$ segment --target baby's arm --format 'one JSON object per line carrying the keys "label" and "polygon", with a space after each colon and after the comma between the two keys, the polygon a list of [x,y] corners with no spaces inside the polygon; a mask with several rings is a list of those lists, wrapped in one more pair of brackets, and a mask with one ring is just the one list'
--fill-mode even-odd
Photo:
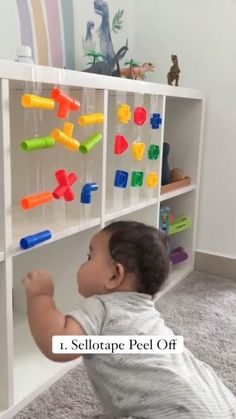
{"label": "baby's arm", "polygon": [[53,298],[54,290],[54,284],[51,276],[46,270],[34,270],[27,275],[22,281],[25,287],[27,302],[27,310],[28,320],[32,334],[38,347],[46,357],[54,361],[63,362],[72,360],[81,356],[77,354],[56,354],[52,353],[52,336],[57,335],[84,335],[86,334],[84,330],[77,321],[70,317],[67,317],[56,308]]}

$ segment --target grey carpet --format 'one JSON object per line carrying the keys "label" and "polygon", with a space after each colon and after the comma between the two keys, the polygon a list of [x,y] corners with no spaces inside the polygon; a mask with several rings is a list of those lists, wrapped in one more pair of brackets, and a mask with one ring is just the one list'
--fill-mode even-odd
{"label": "grey carpet", "polygon": [[[202,273],[195,272],[158,300],[157,307],[165,319],[167,325],[173,329],[176,334],[183,335],[187,347],[200,359],[210,364],[229,388],[236,394],[236,281]],[[88,381],[86,372],[81,364],[59,380],[47,391],[41,395],[14,417],[16,419],[107,419],[103,414],[102,408],[96,398]]]}

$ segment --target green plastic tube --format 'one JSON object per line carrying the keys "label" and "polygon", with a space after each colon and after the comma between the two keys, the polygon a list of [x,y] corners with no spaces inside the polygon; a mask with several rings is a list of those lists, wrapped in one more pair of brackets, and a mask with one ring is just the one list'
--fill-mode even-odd
{"label": "green plastic tube", "polygon": [[93,149],[102,139],[102,134],[100,133],[95,133],[95,134],[88,138],[84,143],[80,145],[79,151],[84,154],[87,153]]}
{"label": "green plastic tube", "polygon": [[39,149],[50,148],[54,146],[55,144],[55,140],[53,137],[49,136],[47,137],[42,137],[33,139],[29,139],[22,142],[21,145],[22,150],[26,151],[30,151]]}

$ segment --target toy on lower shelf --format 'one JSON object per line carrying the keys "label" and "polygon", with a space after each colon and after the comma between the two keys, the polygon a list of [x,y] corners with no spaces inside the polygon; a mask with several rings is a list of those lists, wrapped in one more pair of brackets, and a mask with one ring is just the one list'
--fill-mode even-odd
{"label": "toy on lower shelf", "polygon": [[183,247],[178,247],[174,249],[170,252],[170,259],[172,263],[172,264],[176,264],[180,263],[184,261],[188,258],[188,254],[187,253]]}
{"label": "toy on lower shelf", "polygon": [[168,206],[162,206],[160,210],[160,229],[166,233],[168,235],[173,235],[177,233],[185,230],[191,227],[192,225],[192,220],[185,216],[177,217],[179,218],[174,218],[173,214],[171,214],[171,208]]}

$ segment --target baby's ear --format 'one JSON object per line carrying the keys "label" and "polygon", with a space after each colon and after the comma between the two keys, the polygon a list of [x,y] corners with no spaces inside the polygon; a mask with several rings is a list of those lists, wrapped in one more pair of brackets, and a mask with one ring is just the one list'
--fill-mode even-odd
{"label": "baby's ear", "polygon": [[123,279],[125,275],[125,271],[123,265],[119,263],[116,263],[115,266],[115,275],[117,278],[121,278],[123,281]]}
{"label": "baby's ear", "polygon": [[106,284],[108,289],[114,289],[121,285],[125,275],[125,271],[123,265],[119,263],[116,263],[114,266],[114,272],[112,276]]}

